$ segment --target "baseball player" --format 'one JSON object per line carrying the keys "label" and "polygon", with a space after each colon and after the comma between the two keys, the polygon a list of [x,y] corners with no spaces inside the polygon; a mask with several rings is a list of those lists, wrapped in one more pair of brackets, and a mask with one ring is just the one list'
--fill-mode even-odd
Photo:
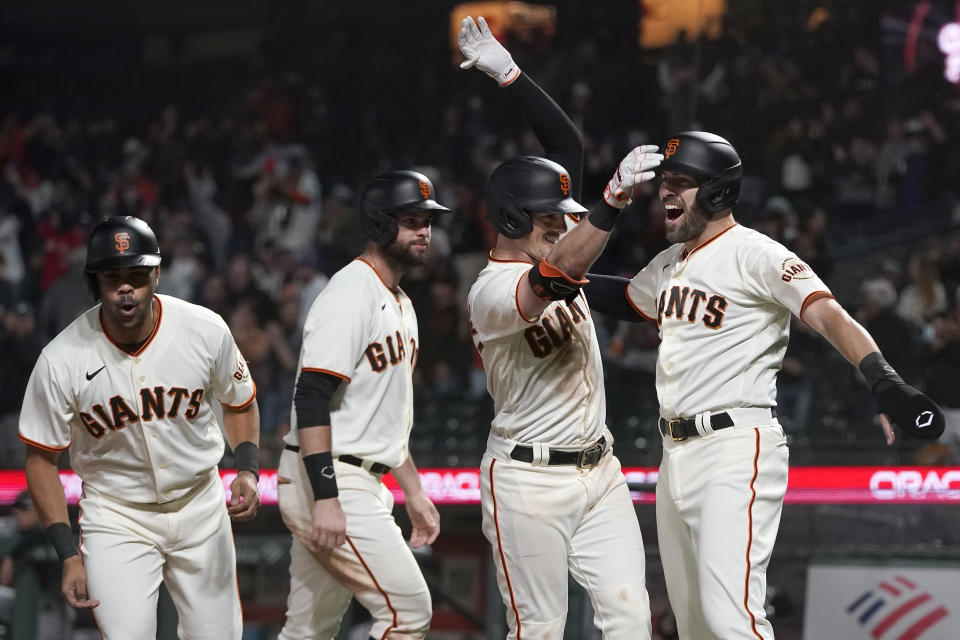
{"label": "baseball player", "polygon": [[674,242],[631,280],[590,274],[584,290],[594,309],[625,319],[656,321],[661,336],[656,379],[663,449],[657,489],[657,529],[668,594],[682,640],[773,639],[773,630],[765,615],[766,570],[774,544],[787,485],[788,454],[786,438],[776,418],[776,376],[786,350],[791,313],[799,317],[825,337],[850,363],[857,365],[879,400],[881,426],[889,445],[894,439],[891,421],[921,438],[937,438],[943,429],[943,414],[929,398],[906,384],[884,360],[871,336],[844,311],[812,269],[784,246],[735,222],[731,208],[739,197],[741,160],[729,141],[709,133],[690,131],[672,136],[665,145],[659,189],[667,240]]}
{"label": "baseball player", "polygon": [[613,437],[605,425],[605,397],[600,353],[591,313],[579,291],[587,268],[598,257],[618,215],[639,183],[652,179],[661,158],[654,145],[635,149],[621,162],[600,203],[581,224],[574,222],[588,211],[578,203],[582,172],[582,145],[579,132],[553,100],[516,67],[509,53],[494,39],[484,20],[464,19],[459,39],[465,67],[476,66],[499,82],[520,104],[550,158],[521,157],[508,160],[494,169],[487,186],[487,216],[498,232],[497,243],[468,296],[473,338],[483,362],[496,412],[480,468],[484,535],[491,544],[511,639],[562,638],[567,613],[568,573],[589,593],[597,624],[606,640],[651,638],[651,617],[645,581],[645,555],[639,524],[620,465],[612,450]]}
{"label": "baseball player", "polygon": [[[161,580],[166,584],[179,613],[179,637],[193,639],[239,639],[243,631],[230,520],[249,521],[260,507],[257,489],[259,421],[254,382],[225,322],[212,311],[156,292],[161,260],[155,234],[145,222],[133,216],[107,218],[94,227],[89,240],[85,271],[97,305],[79,317],[43,349],[27,385],[20,421],[20,438],[27,444],[26,479],[38,511],[63,565],[62,593],[73,608],[91,608],[104,639],[155,638],[157,597]],[[72,467],[84,483],[80,502],[81,558],[70,529],[64,494],[57,471],[58,457],[69,448]],[[236,456],[238,473],[231,485],[232,499],[228,508],[217,468],[225,444],[211,403],[219,401],[223,410],[223,427]]]}
{"label": "baseball player", "polygon": [[291,580],[286,622],[279,636],[281,640],[329,639],[335,637],[352,595],[373,615],[371,637],[379,639],[424,639],[433,613],[428,586],[392,515],[393,497],[381,477],[391,471],[405,494],[405,505],[413,527],[410,543],[415,547],[434,542],[439,532],[439,513],[422,489],[408,445],[413,418],[412,374],[418,354],[418,323],[410,299],[398,285],[404,272],[427,261],[434,215],[450,210],[434,201],[434,188],[428,177],[414,171],[393,171],[377,175],[362,191],[363,229],[368,241],[363,254],[336,273],[312,305],[306,319],[291,421],[279,467],[278,496],[282,518],[292,533]]}

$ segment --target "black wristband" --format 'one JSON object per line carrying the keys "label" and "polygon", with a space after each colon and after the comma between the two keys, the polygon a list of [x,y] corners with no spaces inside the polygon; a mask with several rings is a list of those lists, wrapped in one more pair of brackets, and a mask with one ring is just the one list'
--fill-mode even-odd
{"label": "black wristband", "polygon": [[62,522],[56,522],[45,529],[49,538],[61,562],[79,553],[75,539],[69,524]]}
{"label": "black wristband", "polygon": [[603,231],[610,232],[615,225],[621,210],[611,206],[604,201],[602,201],[592,208],[587,218],[590,223],[597,228]]}
{"label": "black wristband", "polygon": [[315,500],[330,498],[338,496],[338,490],[333,462],[332,453],[328,451],[304,456],[303,461],[313,492]]}
{"label": "black wristband", "polygon": [[885,360],[879,351],[875,351],[864,357],[860,363],[858,368],[865,378],[868,386],[874,395],[878,395],[891,386],[905,383],[897,373]]}
{"label": "black wristband", "polygon": [[250,441],[243,441],[236,446],[233,451],[235,463],[235,468],[239,471],[248,471],[252,473],[259,479],[259,449],[257,445]]}

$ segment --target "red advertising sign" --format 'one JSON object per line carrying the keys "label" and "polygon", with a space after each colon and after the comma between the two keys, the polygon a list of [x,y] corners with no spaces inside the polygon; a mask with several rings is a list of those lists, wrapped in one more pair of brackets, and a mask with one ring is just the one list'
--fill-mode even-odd
{"label": "red advertising sign", "polygon": [[[869,504],[960,503],[960,467],[920,466],[839,467],[793,467],[790,471],[786,502],[797,504]],[[424,489],[436,504],[480,504],[480,477],[478,468],[421,468],[419,472]],[[656,467],[625,467],[624,471],[635,503],[653,503],[658,471]],[[23,470],[0,470],[0,505],[11,505],[17,494],[27,488]],[[261,470],[259,485],[263,505],[276,504],[277,475],[275,470]],[[80,480],[73,472],[62,471],[60,475],[69,504],[76,504],[83,489]],[[403,502],[403,494],[393,477],[387,474],[383,481],[393,493],[398,504]],[[235,471],[222,470],[221,475],[226,490],[235,476]]]}

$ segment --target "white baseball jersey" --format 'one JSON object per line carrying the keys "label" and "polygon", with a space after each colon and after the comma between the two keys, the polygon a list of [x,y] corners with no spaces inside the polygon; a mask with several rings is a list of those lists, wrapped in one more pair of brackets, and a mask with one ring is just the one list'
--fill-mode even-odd
{"label": "white baseball jersey", "polygon": [[658,323],[661,340],[656,375],[657,392],[663,418],[692,417],[702,412],[739,407],[774,407],[776,403],[776,377],[788,345],[790,314],[800,315],[808,303],[831,294],[824,282],[791,251],[763,234],[736,224],[684,255],[683,245],[677,243],[659,254],[631,280],[626,293],[636,310]]}
{"label": "white baseball jersey", "polygon": [[51,451],[70,449],[71,465],[85,485],[102,494],[131,503],[167,503],[184,496],[215,468],[224,452],[224,440],[211,403],[215,399],[230,407],[241,408],[255,399],[255,384],[225,322],[214,311],[171,297],[157,294],[158,319],[154,331],[134,355],[113,343],[101,327],[98,305],[80,316],[43,349],[29,380],[20,417],[20,438],[31,444]]}
{"label": "white baseball jersey", "polygon": [[495,411],[491,432],[500,437],[521,442],[538,442],[560,446],[593,443],[603,435],[606,409],[601,357],[590,312],[581,293],[570,305],[563,301],[552,302],[537,318],[525,318],[518,306],[517,289],[527,285],[524,278],[533,264],[523,261],[503,261],[492,257],[471,288],[468,297],[473,338],[486,369],[488,390],[494,401]]}
{"label": "white baseball jersey", "polygon": [[[311,517],[314,495],[299,452],[285,450],[280,458],[278,498],[282,518],[293,535],[290,594],[281,640],[334,637],[353,595],[375,618],[369,634],[375,637],[425,638],[433,612],[429,590],[413,555],[393,517],[393,498],[378,475],[335,459],[346,454],[394,467],[406,462],[413,415],[412,371],[418,354],[418,325],[410,298],[401,290],[388,288],[370,264],[358,258],[336,273],[313,303],[306,319],[298,370],[328,373],[344,380],[331,400],[332,453],[340,490],[339,501],[345,515],[347,543],[328,553],[317,547]],[[298,445],[296,415],[293,410],[290,431],[285,437],[287,445]]]}
{"label": "white baseball jersey", "polygon": [[[356,259],[335,274],[314,302],[306,318],[299,364],[299,371],[316,371],[336,376],[348,382],[339,388],[331,403],[332,453],[334,457],[349,454],[393,467],[401,465],[408,456],[408,439],[413,420],[412,370],[416,361],[418,345],[418,327],[415,312],[408,296],[400,289],[393,291],[387,287],[371,265],[362,259]],[[287,444],[298,445],[296,413],[292,411],[290,432],[284,437]]]}
{"label": "white baseball jersey", "polygon": [[516,460],[511,452],[519,441],[538,451],[543,444],[568,450],[596,442],[602,436],[613,441],[605,426],[605,396],[599,348],[592,319],[582,293],[571,302],[551,302],[537,318],[525,318],[518,307],[518,287],[528,286],[525,278],[532,263],[491,259],[472,287],[468,297],[474,341],[482,357],[496,413],[481,466],[482,528],[491,546],[500,592],[506,607],[510,638],[563,638],[567,610],[568,574],[586,588],[597,614],[595,618],[604,638],[618,640],[650,638],[650,611],[644,576],[645,562],[643,539],[620,464],[609,448],[595,466],[535,464]]}

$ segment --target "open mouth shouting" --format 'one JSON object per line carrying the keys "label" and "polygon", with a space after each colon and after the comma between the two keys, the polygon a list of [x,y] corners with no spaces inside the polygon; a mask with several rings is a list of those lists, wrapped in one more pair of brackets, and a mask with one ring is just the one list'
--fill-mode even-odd
{"label": "open mouth shouting", "polygon": [[678,220],[683,215],[684,211],[683,205],[679,202],[675,200],[667,200],[663,202],[663,206],[665,213],[667,222],[672,222]]}

